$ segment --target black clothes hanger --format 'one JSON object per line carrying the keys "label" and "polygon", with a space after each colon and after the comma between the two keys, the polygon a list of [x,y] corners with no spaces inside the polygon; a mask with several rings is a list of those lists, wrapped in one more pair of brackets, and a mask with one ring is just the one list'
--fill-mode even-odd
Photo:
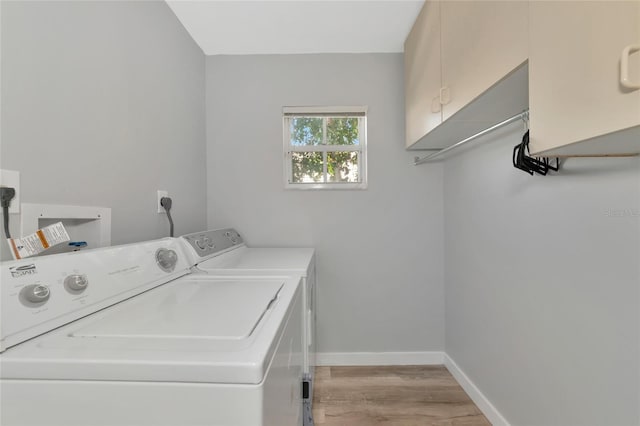
{"label": "black clothes hanger", "polygon": [[521,142],[514,147],[512,159],[514,167],[524,171],[531,175],[535,173],[545,176],[549,170],[555,171],[559,171],[559,159],[556,157],[556,165],[552,166],[548,157],[535,158],[530,156],[529,146],[529,130],[527,130],[523,136]]}

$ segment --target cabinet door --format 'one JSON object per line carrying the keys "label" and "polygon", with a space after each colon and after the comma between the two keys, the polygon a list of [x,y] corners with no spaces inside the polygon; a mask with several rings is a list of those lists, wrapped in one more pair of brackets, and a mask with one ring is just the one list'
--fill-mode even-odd
{"label": "cabinet door", "polygon": [[[444,91],[442,96],[449,99],[443,99],[443,121],[449,118],[526,61],[528,57],[528,3],[524,1],[443,1],[441,7],[442,75]],[[513,111],[514,115],[521,111]]]}
{"label": "cabinet door", "polygon": [[[531,140],[530,145],[532,153],[537,153],[606,134],[640,125],[640,90],[625,89],[620,83],[620,63],[621,53],[626,46],[640,43],[640,1],[554,1],[533,1],[530,5],[530,46],[529,79]],[[640,52],[630,56],[630,77],[640,82]],[[571,148],[571,154],[581,154],[581,149],[589,144],[578,144]]]}
{"label": "cabinet door", "polygon": [[426,1],[404,45],[404,71],[406,130],[406,146],[409,147],[436,127],[442,122],[441,106],[439,100],[439,93],[441,85],[440,52],[440,1]]}

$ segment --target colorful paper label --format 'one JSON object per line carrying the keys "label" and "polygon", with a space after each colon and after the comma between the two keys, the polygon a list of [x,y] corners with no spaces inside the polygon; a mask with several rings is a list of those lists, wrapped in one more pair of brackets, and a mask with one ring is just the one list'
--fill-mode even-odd
{"label": "colorful paper label", "polygon": [[20,238],[13,238],[7,240],[10,247],[14,259],[20,259],[36,255],[55,245],[69,241],[70,238],[61,221],[38,230],[34,233]]}

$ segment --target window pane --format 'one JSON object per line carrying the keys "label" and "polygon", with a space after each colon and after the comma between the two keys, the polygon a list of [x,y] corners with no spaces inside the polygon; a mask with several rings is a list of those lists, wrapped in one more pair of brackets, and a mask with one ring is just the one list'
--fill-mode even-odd
{"label": "window pane", "polygon": [[322,143],[323,119],[315,117],[292,117],[290,120],[291,145],[295,146],[318,145]]}
{"label": "window pane", "polygon": [[358,152],[327,152],[327,176],[328,182],[359,182]]}
{"label": "window pane", "polygon": [[341,118],[335,117],[329,117],[327,120],[327,144],[332,145],[359,145],[358,124],[358,118],[350,117]]}
{"label": "window pane", "polygon": [[321,152],[292,152],[292,183],[304,183],[323,182],[323,156]]}

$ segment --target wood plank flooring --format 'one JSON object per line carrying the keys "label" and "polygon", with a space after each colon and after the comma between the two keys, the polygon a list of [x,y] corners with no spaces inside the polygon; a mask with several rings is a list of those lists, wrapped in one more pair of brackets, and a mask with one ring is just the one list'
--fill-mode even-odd
{"label": "wood plank flooring", "polygon": [[491,426],[488,421],[444,366],[352,366],[347,367],[316,367],[316,378],[314,386],[313,412],[316,426],[325,426]]}

